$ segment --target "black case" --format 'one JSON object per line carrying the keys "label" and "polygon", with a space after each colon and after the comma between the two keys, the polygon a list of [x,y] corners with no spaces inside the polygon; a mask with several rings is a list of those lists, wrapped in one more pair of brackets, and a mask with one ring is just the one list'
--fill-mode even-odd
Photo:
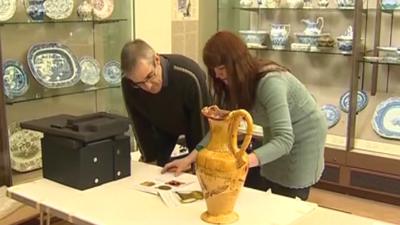
{"label": "black case", "polygon": [[130,164],[130,137],[123,134],[129,129],[129,121],[127,118],[106,113],[97,113],[77,117],[69,115],[60,115],[21,123],[21,127],[38,131],[44,132],[44,136],[41,141],[42,146],[43,176],[48,179],[82,190],[100,185],[110,181],[129,176],[131,171]]}

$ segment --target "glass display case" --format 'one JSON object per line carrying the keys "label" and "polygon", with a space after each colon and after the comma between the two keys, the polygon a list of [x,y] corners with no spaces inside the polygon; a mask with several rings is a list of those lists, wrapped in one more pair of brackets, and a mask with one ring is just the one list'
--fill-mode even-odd
{"label": "glass display case", "polygon": [[[3,8],[0,12],[0,26],[1,55],[3,68],[2,92],[4,96],[1,117],[7,123],[2,128],[2,142],[6,142],[9,138],[13,184],[24,182],[41,175],[41,171],[34,166],[32,160],[36,153],[24,152],[25,145],[35,145],[34,141],[28,142],[14,142],[18,139],[33,135],[22,133],[18,127],[18,122],[59,114],[68,114],[77,115],[102,111],[126,115],[119,83],[121,75],[119,59],[123,44],[133,38],[133,1],[124,0],[116,1],[101,0],[97,1],[54,1],[26,0],[24,1],[5,1]],[[30,159],[32,165],[23,167],[15,166],[20,156]],[[3,184],[11,185],[7,169],[1,175]],[[7,156],[8,152],[7,143],[3,143],[2,155]],[[7,167],[7,162],[1,164]]]}
{"label": "glass display case", "polygon": [[[360,41],[354,42],[360,46],[362,36],[365,43],[365,22],[367,15],[362,6],[358,16],[353,3],[352,7],[347,6],[339,6],[337,2],[330,2],[323,4],[319,1],[310,2],[298,1],[277,1],[270,9],[268,1],[237,1],[219,0],[219,30],[228,30],[236,32],[243,37],[254,54],[261,57],[266,57],[287,66],[293,73],[297,77],[304,83],[314,96],[320,106],[329,116],[331,126],[328,135],[327,147],[343,150],[348,149],[347,130],[348,126],[349,96],[345,94],[351,89],[352,80],[357,79],[358,75],[359,65],[354,59],[364,52],[364,48],[357,48],[357,55],[351,52],[353,35],[359,36]],[[348,40],[350,48],[346,49],[341,38],[351,28]],[[353,29],[356,20],[360,23],[358,27]],[[345,108],[341,107],[341,102],[347,102]],[[306,9],[303,4],[309,5]]]}
{"label": "glass display case", "polygon": [[400,77],[397,76],[400,50],[395,38],[398,34],[396,23],[397,10],[380,10],[384,3],[358,0],[353,1],[295,0],[271,0],[267,1],[247,0],[233,1],[219,0],[218,29],[236,32],[242,37],[254,55],[271,59],[288,67],[291,71],[311,92],[326,115],[330,127],[328,131],[325,154],[326,166],[319,186],[393,203],[400,202],[400,193],[397,188],[400,184],[400,172],[398,168],[400,157],[399,137],[400,131],[400,103],[399,94]]}
{"label": "glass display case", "polygon": [[350,174],[356,174],[364,179],[349,180],[353,186],[367,190],[371,190],[375,193],[384,193],[392,196],[392,203],[396,199],[398,204],[400,196],[399,186],[400,184],[400,172],[399,168],[400,162],[400,78],[398,75],[400,71],[400,60],[398,48],[400,45],[398,38],[399,29],[397,24],[399,19],[399,3],[388,6],[388,1],[383,0],[377,2],[376,7],[370,9],[375,15],[375,26],[370,28],[369,33],[374,39],[367,53],[363,58],[365,83],[361,84],[369,96],[368,106],[356,116],[356,128],[354,148],[348,153],[348,165],[351,166]]}

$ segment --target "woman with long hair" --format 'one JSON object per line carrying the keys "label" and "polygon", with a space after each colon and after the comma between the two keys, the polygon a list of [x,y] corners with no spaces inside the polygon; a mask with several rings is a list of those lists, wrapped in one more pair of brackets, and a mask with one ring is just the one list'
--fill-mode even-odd
{"label": "woman with long hair", "polygon": [[[312,96],[302,83],[286,68],[272,61],[265,59],[257,59],[251,55],[245,43],[235,34],[224,30],[213,35],[207,42],[203,50],[203,60],[208,70],[209,80],[214,102],[219,106],[226,109],[246,109],[252,116],[255,124],[262,126],[264,134],[262,144],[249,154],[250,167],[260,166],[260,175],[265,178],[266,187],[274,193],[292,197],[298,197],[304,200],[308,198],[310,187],[320,179],[324,166],[324,147],[327,130],[327,125],[324,117]],[[164,167],[163,172],[173,170],[178,174],[191,163],[195,162],[197,151],[195,150],[185,158],[171,162]],[[208,135],[199,144],[197,148],[199,151],[208,141]]]}

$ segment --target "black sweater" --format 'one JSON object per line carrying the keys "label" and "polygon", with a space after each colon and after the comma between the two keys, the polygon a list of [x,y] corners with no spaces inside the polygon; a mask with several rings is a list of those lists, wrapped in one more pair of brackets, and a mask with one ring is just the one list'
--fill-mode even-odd
{"label": "black sweater", "polygon": [[133,123],[134,131],[141,152],[146,162],[159,160],[160,151],[169,156],[174,148],[178,136],[182,134],[185,135],[187,147],[192,151],[208,130],[205,118],[201,116],[201,108],[209,104],[209,100],[205,74],[196,62],[184,56],[172,54],[160,56],[166,60],[161,60],[163,72],[163,86],[159,93],[153,94],[147,92],[139,88],[133,88],[130,80],[126,78],[121,79],[122,89],[125,102],[128,113]]}

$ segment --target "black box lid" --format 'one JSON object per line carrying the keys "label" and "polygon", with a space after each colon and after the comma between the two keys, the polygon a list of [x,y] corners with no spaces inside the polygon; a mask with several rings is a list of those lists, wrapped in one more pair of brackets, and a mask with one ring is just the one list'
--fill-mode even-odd
{"label": "black box lid", "polygon": [[48,134],[66,137],[81,141],[86,143],[112,137],[126,132],[129,128],[129,118],[104,112],[99,112],[97,113],[88,114],[80,116],[76,116],[64,114],[29,121],[23,122],[20,124],[22,128],[43,132],[45,135]]}

